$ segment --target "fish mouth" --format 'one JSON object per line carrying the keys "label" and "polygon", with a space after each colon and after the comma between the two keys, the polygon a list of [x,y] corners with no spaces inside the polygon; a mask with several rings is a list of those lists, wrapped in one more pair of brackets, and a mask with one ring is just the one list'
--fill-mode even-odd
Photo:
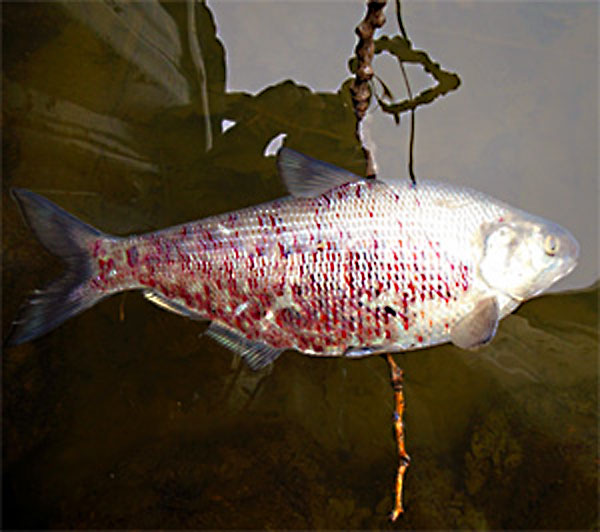
{"label": "fish mouth", "polygon": [[571,258],[569,265],[565,271],[564,276],[568,275],[577,265],[580,253],[580,246],[578,242],[572,234],[567,230],[563,228],[564,233],[563,238],[564,243],[567,247],[567,251],[564,256]]}
{"label": "fish mouth", "polygon": [[568,267],[565,271],[562,276],[557,278],[555,282],[568,275],[575,269],[578,263],[577,258],[575,258]]}
{"label": "fish mouth", "polygon": [[573,235],[566,229],[562,228],[562,244],[567,248],[563,253],[564,260],[565,262],[563,268],[558,271],[556,276],[550,286],[571,273],[576,268],[580,254],[580,245]]}

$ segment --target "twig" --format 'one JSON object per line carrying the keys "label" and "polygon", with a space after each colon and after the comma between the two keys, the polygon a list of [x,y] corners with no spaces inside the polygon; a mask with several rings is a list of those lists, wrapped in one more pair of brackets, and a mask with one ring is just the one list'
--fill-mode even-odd
{"label": "twig", "polygon": [[196,70],[197,80],[200,91],[201,102],[205,128],[205,147],[207,152],[211,150],[213,142],[212,130],[210,120],[210,114],[207,87],[207,75],[196,28],[196,11],[195,0],[187,0],[188,42],[192,61]]}
{"label": "twig", "polygon": [[[414,108],[410,110],[411,114],[411,121],[409,147],[409,158],[408,169],[410,178],[413,186],[416,185],[416,178],[414,174],[414,148],[415,126],[415,110]],[[396,0],[396,16],[399,29],[405,41],[410,42],[403,24],[401,13],[401,0]],[[403,62],[399,56],[397,58],[407,91],[410,100],[412,100],[413,96],[409,81]]]}
{"label": "twig", "polygon": [[405,405],[404,401],[403,386],[403,371],[395,362],[391,355],[387,353],[386,357],[390,370],[392,387],[394,391],[395,401],[394,424],[399,460],[395,489],[395,499],[394,508],[390,515],[390,520],[395,521],[403,512],[403,508],[402,499],[404,475],[410,463],[410,458],[405,449],[404,440],[403,414]]}
{"label": "twig", "polygon": [[376,177],[376,168],[372,154],[363,141],[361,133],[361,123],[369,106],[371,95],[371,90],[369,85],[374,73],[371,63],[374,55],[375,48],[373,36],[376,29],[382,27],[385,22],[385,17],[383,10],[388,0],[367,0],[367,12],[363,21],[357,26],[355,31],[359,38],[355,51],[358,62],[355,78],[350,87],[355,114],[357,119],[356,124],[355,134],[361,146],[367,161],[366,177]]}
{"label": "twig", "polygon": [[406,41],[409,41],[406,30],[405,30],[402,19],[401,12],[401,0],[396,0],[396,11],[397,21],[399,28],[400,31],[403,37]]}
{"label": "twig", "polygon": [[442,69],[439,64],[431,60],[426,52],[413,49],[411,44],[402,37],[396,36],[390,39],[385,35],[375,41],[375,54],[387,52],[405,62],[416,63],[421,65],[425,72],[431,75],[438,82],[435,87],[425,89],[415,97],[398,103],[387,104],[380,99],[379,104],[383,111],[398,116],[404,112],[432,102],[437,98],[457,89],[460,85],[461,81],[457,74]]}

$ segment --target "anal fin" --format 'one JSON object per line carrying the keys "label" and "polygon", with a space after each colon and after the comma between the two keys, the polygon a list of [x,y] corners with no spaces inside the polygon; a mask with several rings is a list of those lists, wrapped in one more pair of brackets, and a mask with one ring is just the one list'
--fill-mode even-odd
{"label": "anal fin", "polygon": [[247,339],[238,332],[224,325],[212,322],[205,334],[209,336],[226,347],[242,357],[253,370],[258,370],[273,362],[285,349],[279,348],[275,348],[264,343]]}
{"label": "anal fin", "polygon": [[478,302],[473,310],[468,314],[462,318],[452,327],[451,334],[451,342],[462,349],[474,349],[491,341],[495,334],[497,329],[499,318],[499,309],[497,301],[495,297],[490,296]]}

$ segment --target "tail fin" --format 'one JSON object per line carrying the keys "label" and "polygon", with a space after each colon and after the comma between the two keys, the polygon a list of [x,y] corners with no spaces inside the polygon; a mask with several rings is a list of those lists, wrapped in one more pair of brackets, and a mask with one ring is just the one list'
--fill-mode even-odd
{"label": "tail fin", "polygon": [[26,303],[22,306],[6,341],[6,345],[17,345],[39,337],[55,328],[71,317],[90,307],[102,298],[104,294],[96,293],[86,285],[92,274],[92,265],[89,250],[90,241],[107,236],[103,233],[79,220],[48,200],[26,189],[12,189],[12,195],[19,205],[25,219],[39,241],[48,251],[64,261],[66,269],[63,275],[49,284],[45,289],[35,291]]}

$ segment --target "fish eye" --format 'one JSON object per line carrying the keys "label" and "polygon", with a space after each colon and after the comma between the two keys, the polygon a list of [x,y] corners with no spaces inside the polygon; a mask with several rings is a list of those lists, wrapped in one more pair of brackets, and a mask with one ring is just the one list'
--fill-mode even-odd
{"label": "fish eye", "polygon": [[544,249],[546,254],[550,256],[554,256],[558,252],[559,246],[559,242],[557,238],[552,235],[548,235],[545,239],[544,244]]}

